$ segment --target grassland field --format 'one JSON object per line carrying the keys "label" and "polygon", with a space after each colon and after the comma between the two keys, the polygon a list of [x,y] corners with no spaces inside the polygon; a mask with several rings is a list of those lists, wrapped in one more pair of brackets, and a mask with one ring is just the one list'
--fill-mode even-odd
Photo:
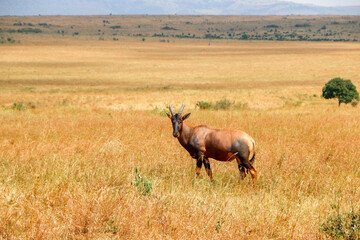
{"label": "grassland field", "polygon": [[[165,42],[156,37],[120,36],[117,41],[88,37],[60,36],[56,33],[25,34],[15,33],[14,38],[21,42],[0,44],[0,238],[5,239],[329,239],[319,228],[333,214],[360,209],[360,115],[359,106],[344,105],[338,106],[336,100],[326,100],[321,97],[321,90],[326,82],[335,77],[350,79],[360,89],[360,46],[358,42],[263,41],[228,39],[213,39],[210,46],[207,38],[170,38]],[[192,113],[187,123],[192,126],[204,124],[217,128],[229,128],[242,130],[250,134],[257,142],[255,167],[258,172],[258,186],[253,187],[250,175],[242,182],[235,162],[210,161],[215,183],[211,183],[203,168],[200,179],[195,179],[195,162],[173,137],[171,124],[165,113],[170,102],[177,109],[185,102],[184,113]],[[231,104],[228,110],[201,110],[195,106],[200,101],[214,103],[226,100]],[[0,17],[0,24],[12,24],[15,18],[21,22],[29,22],[26,17]]]}
{"label": "grassland field", "polygon": [[71,39],[78,39],[106,41],[118,41],[124,37],[132,37],[140,41],[145,41],[150,37],[162,42],[168,42],[174,39],[214,39],[288,41],[331,41],[354,42],[360,41],[360,16],[340,16],[336,15],[314,16],[299,16],[295,15],[283,16],[194,16],[161,15],[155,16],[139,15],[109,15],[107,16],[0,16],[0,43],[13,43],[22,42],[28,40],[33,41],[34,35],[39,35],[44,38]]}

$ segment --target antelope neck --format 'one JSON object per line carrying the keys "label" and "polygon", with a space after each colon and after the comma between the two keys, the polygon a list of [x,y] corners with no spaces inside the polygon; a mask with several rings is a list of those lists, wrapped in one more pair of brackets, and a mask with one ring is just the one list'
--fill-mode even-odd
{"label": "antelope neck", "polygon": [[193,131],[193,127],[192,129],[191,127],[187,125],[183,122],[182,125],[181,129],[179,129],[180,136],[178,138],[179,142],[184,146],[185,145],[187,145],[188,141],[189,141],[191,136],[192,136]]}

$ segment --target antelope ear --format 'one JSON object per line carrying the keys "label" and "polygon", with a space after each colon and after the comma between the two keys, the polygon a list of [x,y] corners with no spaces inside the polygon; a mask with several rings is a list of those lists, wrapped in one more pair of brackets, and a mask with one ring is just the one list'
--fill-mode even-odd
{"label": "antelope ear", "polygon": [[183,120],[187,119],[190,115],[192,113],[188,113],[186,114],[182,117],[182,121]]}
{"label": "antelope ear", "polygon": [[169,118],[171,119],[171,115],[167,113],[166,113]]}

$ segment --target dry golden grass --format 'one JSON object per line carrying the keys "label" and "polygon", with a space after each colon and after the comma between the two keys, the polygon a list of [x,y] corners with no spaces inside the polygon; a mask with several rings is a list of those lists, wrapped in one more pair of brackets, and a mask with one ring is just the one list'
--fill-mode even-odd
{"label": "dry golden grass", "polygon": [[[336,76],[350,79],[359,87],[360,46],[354,43],[254,42],[214,41],[210,47],[205,40],[164,43],[154,42],[134,42],[129,38],[118,42],[72,41],[0,46],[0,133],[0,237],[6,239],[261,239],[326,239],[318,229],[331,212],[331,204],[339,204],[342,212],[360,208],[360,190],[359,107],[344,106],[338,107],[336,102],[319,98],[323,84]],[[258,186],[254,189],[249,176],[242,183],[235,162],[223,163],[210,160],[216,184],[211,184],[203,169],[201,179],[195,179],[195,162],[171,135],[171,123],[161,112],[170,102],[180,107],[181,101],[186,103],[185,111],[193,112],[188,121],[191,125],[206,124],[216,128],[228,128],[241,129],[253,136],[257,143],[256,167],[259,174]],[[249,108],[224,111],[202,111],[195,109],[196,102],[201,100],[214,102],[225,98],[235,103],[247,103]],[[142,176],[152,182],[152,192],[143,196],[134,184],[136,167]],[[13,104],[22,102],[24,110],[13,110]]]}

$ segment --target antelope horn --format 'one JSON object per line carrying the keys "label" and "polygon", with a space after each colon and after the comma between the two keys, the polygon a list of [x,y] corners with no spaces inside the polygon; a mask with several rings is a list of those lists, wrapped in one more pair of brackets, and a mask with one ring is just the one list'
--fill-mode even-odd
{"label": "antelope horn", "polygon": [[172,104],[169,105],[169,110],[170,110],[172,117],[174,114],[174,112],[172,108]]}
{"label": "antelope horn", "polygon": [[183,102],[182,105],[178,113],[180,115],[181,115],[185,105],[184,104]]}

